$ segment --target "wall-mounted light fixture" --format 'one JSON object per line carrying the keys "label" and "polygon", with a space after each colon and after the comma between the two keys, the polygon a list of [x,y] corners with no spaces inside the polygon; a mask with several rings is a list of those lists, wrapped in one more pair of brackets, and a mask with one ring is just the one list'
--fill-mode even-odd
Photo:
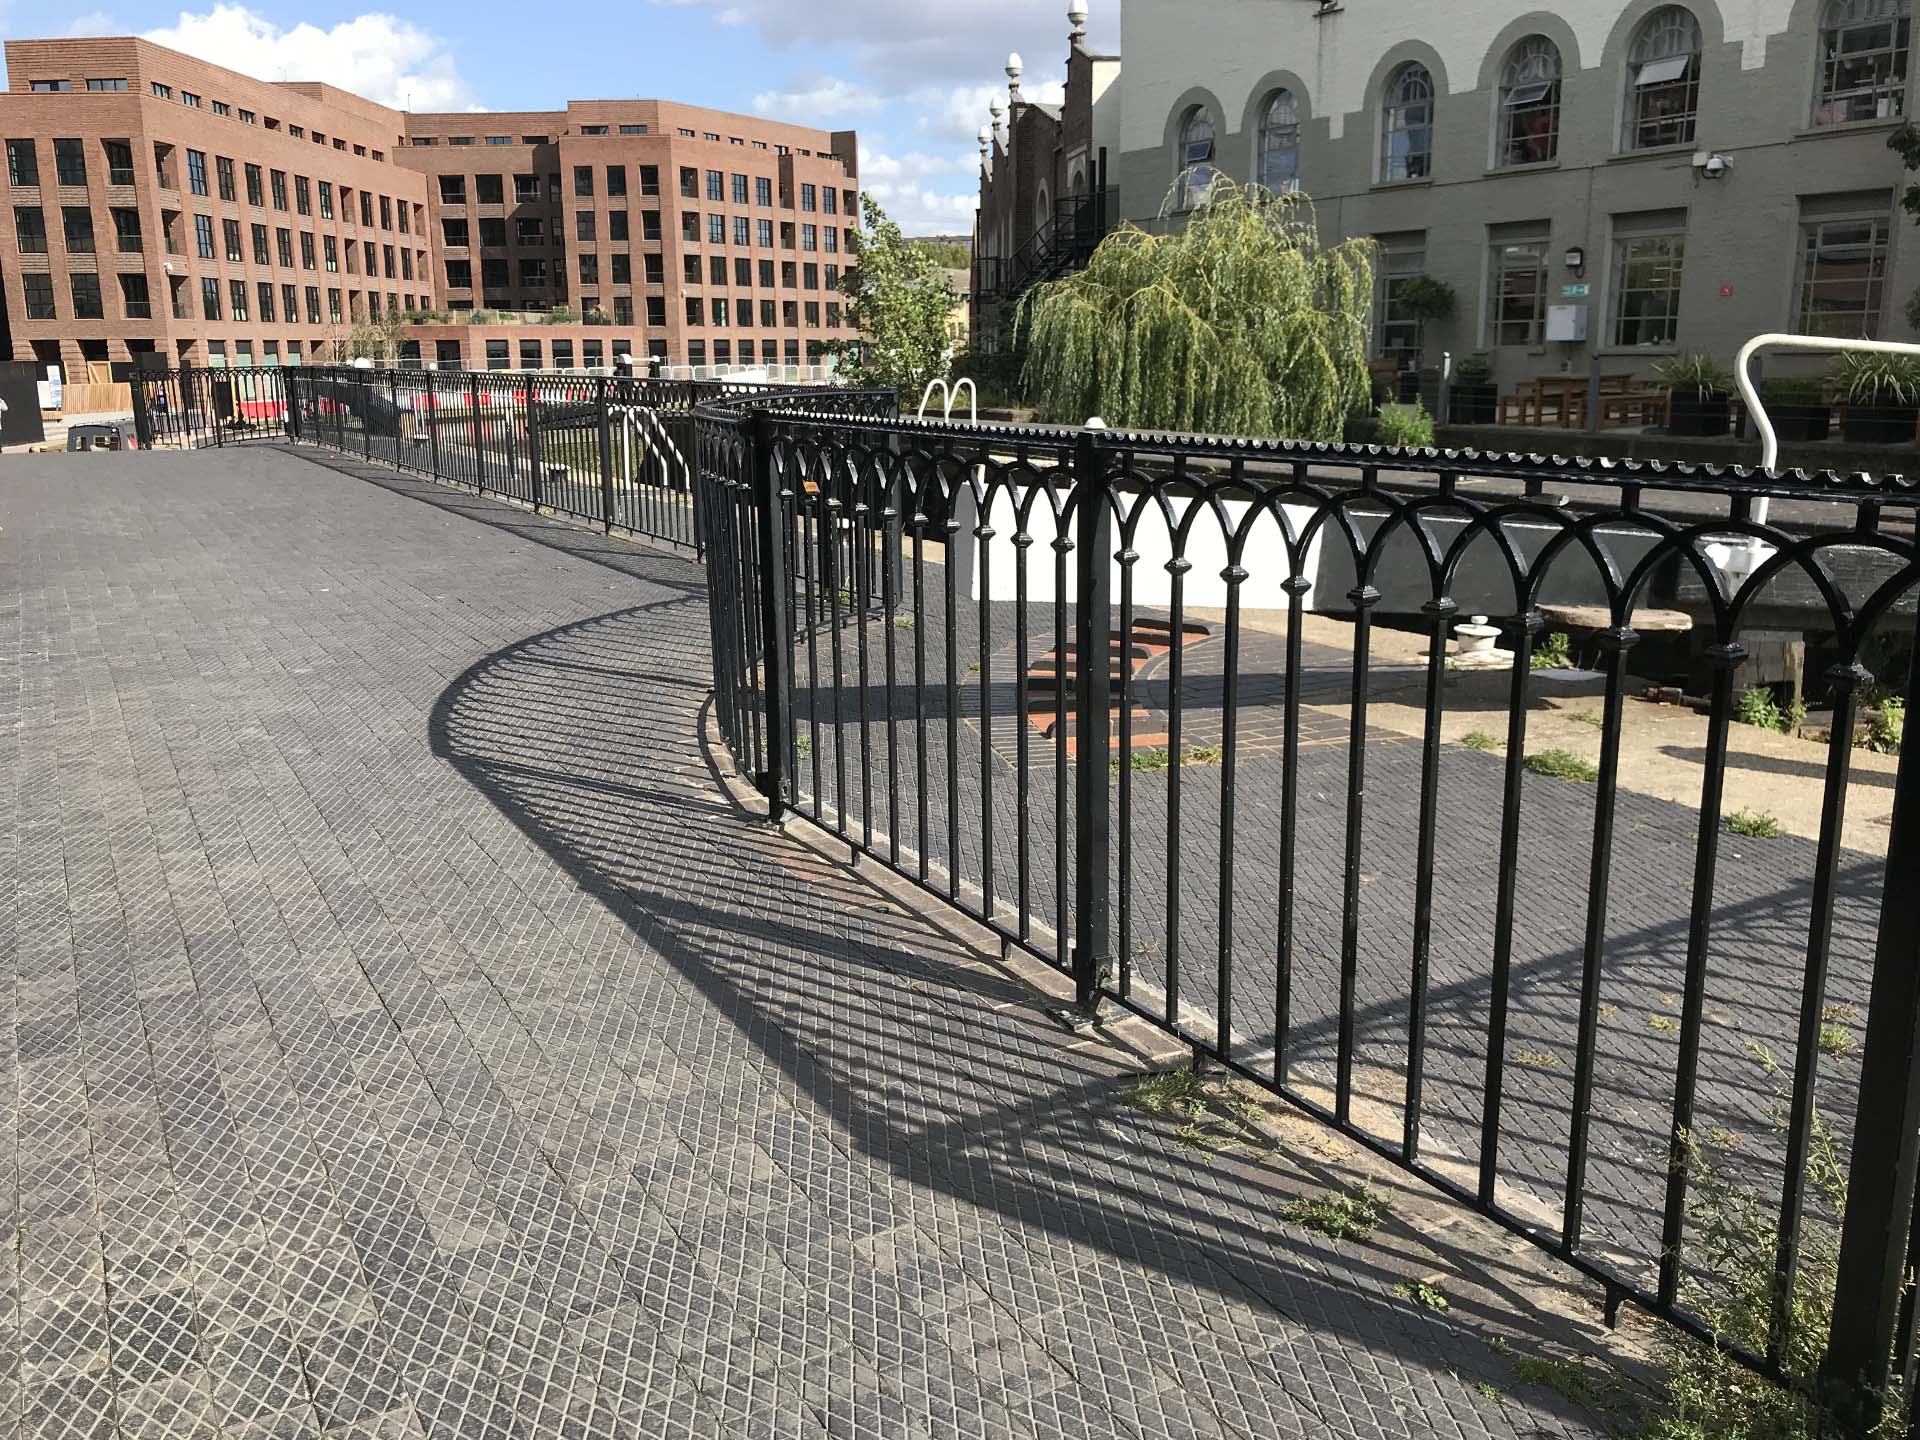
{"label": "wall-mounted light fixture", "polygon": [[1583,247],[1574,246],[1567,249],[1564,255],[1564,264],[1568,270],[1578,275],[1584,272],[1586,256]]}

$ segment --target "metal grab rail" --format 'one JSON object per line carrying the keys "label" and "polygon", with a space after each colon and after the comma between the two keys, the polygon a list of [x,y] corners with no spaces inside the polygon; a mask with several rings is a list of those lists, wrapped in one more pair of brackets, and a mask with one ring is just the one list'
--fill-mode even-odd
{"label": "metal grab rail", "polygon": [[[1764,348],[1789,348],[1837,353],[1882,353],[1920,357],[1920,344],[1799,335],[1771,332],[1758,335],[1742,346],[1736,358],[1736,380],[1738,388],[1759,432],[1762,446],[1761,468],[1771,472],[1778,469],[1778,439],[1750,372],[1751,358]],[[1767,518],[1766,500],[1761,500],[1755,518],[1763,524]]]}

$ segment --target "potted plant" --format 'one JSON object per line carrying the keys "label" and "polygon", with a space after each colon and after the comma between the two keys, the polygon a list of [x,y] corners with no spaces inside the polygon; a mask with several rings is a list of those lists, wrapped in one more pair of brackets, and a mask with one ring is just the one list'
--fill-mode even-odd
{"label": "potted plant", "polygon": [[1905,355],[1852,352],[1838,357],[1831,371],[1838,396],[1845,406],[1841,421],[1843,440],[1855,444],[1890,444],[1913,443],[1920,420],[1920,360]]}
{"label": "potted plant", "polygon": [[1825,380],[1818,376],[1763,378],[1756,387],[1778,441],[1800,443],[1824,441],[1830,436],[1831,408],[1827,401]]}
{"label": "potted plant", "polygon": [[1732,376],[1716,359],[1702,352],[1688,352],[1661,360],[1652,367],[1655,378],[1670,394],[1669,434],[1701,437],[1725,435],[1730,429]]}
{"label": "potted plant", "polygon": [[1490,361],[1484,353],[1465,356],[1454,366],[1449,393],[1448,423],[1472,425],[1495,423],[1499,396],[1492,377]]}
{"label": "potted plant", "polygon": [[1455,311],[1456,297],[1453,288],[1445,282],[1426,275],[1413,275],[1398,281],[1393,288],[1394,307],[1418,325],[1418,346],[1424,359],[1426,331],[1429,321],[1446,319]]}

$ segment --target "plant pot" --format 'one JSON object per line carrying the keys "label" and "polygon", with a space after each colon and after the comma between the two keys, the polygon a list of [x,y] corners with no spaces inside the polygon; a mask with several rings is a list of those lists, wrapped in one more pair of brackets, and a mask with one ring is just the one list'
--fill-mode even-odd
{"label": "plant pot", "polygon": [[1459,425],[1489,425],[1495,423],[1498,406],[1498,388],[1491,384],[1454,384],[1449,391],[1449,423]]}
{"label": "plant pot", "polygon": [[1689,436],[1724,436],[1730,430],[1731,410],[1729,397],[1720,394],[1695,391],[1675,391],[1672,395],[1668,434]]}
{"label": "plant pot", "polygon": [[1767,414],[1774,428],[1776,439],[1782,443],[1810,443],[1828,440],[1831,429],[1831,408],[1824,405],[1785,405],[1777,409],[1769,408]]}
{"label": "plant pot", "polygon": [[1848,405],[1843,412],[1841,426],[1843,439],[1849,444],[1913,444],[1920,421],[1920,407]]}

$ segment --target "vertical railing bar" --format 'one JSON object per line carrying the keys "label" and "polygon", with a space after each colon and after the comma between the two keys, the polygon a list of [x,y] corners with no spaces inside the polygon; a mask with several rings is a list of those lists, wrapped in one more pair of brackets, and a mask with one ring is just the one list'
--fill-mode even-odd
{"label": "vertical railing bar", "polygon": [[1767,1359],[1779,1365],[1791,1340],[1791,1302],[1803,1220],[1804,1189],[1812,1139],[1820,1038],[1831,957],[1833,915],[1851,774],[1854,729],[1861,685],[1870,678],[1857,661],[1834,666],[1826,673],[1832,710],[1820,831],[1811,900],[1791,1096],[1789,1100],[1782,1205],[1778,1223]]}
{"label": "vertical railing bar", "polygon": [[1527,703],[1534,640],[1544,621],[1540,611],[1530,606],[1519,616],[1510,684],[1494,928],[1494,949],[1490,979],[1488,1035],[1481,1127],[1478,1199],[1483,1208],[1494,1205],[1504,1093],[1505,1048],[1511,981],[1511,966],[1518,901],[1518,855],[1527,722]]}
{"label": "vertical railing bar", "polygon": [[1692,1134],[1707,980],[1708,946],[1713,910],[1735,672],[1745,653],[1736,642],[1709,645],[1705,656],[1713,668],[1712,687],[1690,909],[1675,1090],[1671,1125],[1657,1293],[1662,1303],[1673,1304],[1678,1296],[1689,1174],[1687,1138]]}
{"label": "vertical railing bar", "polygon": [[[883,565],[881,573],[885,619],[884,643],[886,674],[884,691],[888,803],[887,824],[889,863],[898,868],[900,855],[900,789],[896,681],[898,664],[897,633],[899,626],[898,568],[901,550],[899,493],[901,481],[899,469],[889,464],[886,475],[886,496],[882,514],[882,539]],[[911,623],[916,629],[920,619],[915,615]]]}
{"label": "vertical railing bar", "polygon": [[1077,438],[1072,463],[1076,573],[1074,600],[1077,694],[1074,720],[1075,814],[1073,837],[1074,889],[1072,963],[1077,1005],[1082,1021],[1093,1020],[1110,983],[1110,800],[1112,678],[1111,575],[1114,555],[1111,477],[1098,431],[1090,425]]}
{"label": "vertical railing bar", "polygon": [[[1355,1057],[1361,873],[1370,680],[1371,612],[1381,593],[1363,579],[1347,596],[1355,608],[1348,755],[1347,805],[1345,821],[1343,889],[1335,1107],[1338,1124],[1351,1125],[1352,1083]],[[1363,576],[1367,573],[1367,554],[1355,554]],[[1371,487],[1374,472],[1369,468],[1365,483]]]}
{"label": "vertical railing bar", "polygon": [[[1310,577],[1297,573],[1302,556],[1290,555],[1289,568],[1296,571],[1283,583],[1288,602],[1286,648],[1286,686],[1284,702],[1277,935],[1274,1064],[1273,1074],[1276,1085],[1288,1085],[1295,941],[1301,691],[1301,672],[1303,658],[1304,599],[1313,586]],[[1305,482],[1305,463],[1296,465],[1296,482]],[[1176,633],[1172,642],[1179,647],[1183,638]]]}
{"label": "vertical railing bar", "polygon": [[[1215,1010],[1217,1055],[1232,1058],[1233,959],[1235,939],[1236,817],[1242,586],[1250,574],[1242,563],[1242,541],[1228,528],[1223,535],[1229,562],[1220,577],[1226,586],[1223,650],[1221,777],[1218,813],[1218,856],[1217,965]],[[1244,483],[1244,461],[1236,457],[1229,470],[1232,493],[1239,494]],[[1177,751],[1170,755],[1172,769],[1184,769],[1185,757]]]}
{"label": "vertical railing bar", "polygon": [[858,612],[859,752],[861,771],[861,830],[863,847],[871,849],[873,842],[872,789],[872,758],[869,723],[870,695],[870,647],[871,577],[869,560],[872,550],[872,537],[867,522],[870,511],[866,496],[866,478],[856,470],[851,475],[853,490],[849,540],[852,551],[858,558],[853,566],[852,589]]}
{"label": "vertical railing bar", "polygon": [[[996,914],[994,771],[991,638],[992,630],[992,540],[997,536],[990,519],[995,492],[990,484],[982,484],[975,528],[978,586],[976,651],[980,708],[980,743],[979,754],[981,795],[982,913],[990,921]],[[943,452],[951,460],[954,454],[952,439],[943,441]]]}
{"label": "vertical railing bar", "polygon": [[1428,986],[1432,943],[1439,771],[1448,625],[1457,607],[1450,597],[1441,594],[1422,608],[1431,619],[1426,685],[1416,863],[1416,889],[1411,971],[1409,979],[1409,1021],[1402,1145],[1404,1159],[1411,1164],[1419,1159],[1423,1110]]}
{"label": "vertical railing bar", "polygon": [[[1182,860],[1180,840],[1182,826],[1183,766],[1168,766],[1166,889],[1164,953],[1166,1024],[1177,1025],[1180,1013],[1182,952],[1180,947]],[[1177,513],[1170,519],[1170,558],[1164,565],[1170,577],[1169,595],[1170,632],[1177,640],[1183,633],[1185,579],[1193,564],[1184,554],[1185,543],[1181,529],[1188,517]],[[1175,642],[1168,659],[1168,757],[1184,753],[1184,646]],[[1188,462],[1185,453],[1175,456],[1169,496],[1174,498],[1187,489]],[[1190,493],[1185,496],[1189,507],[1196,502]]]}
{"label": "vertical railing bar", "polygon": [[1584,1211],[1585,1181],[1597,1039],[1619,765],[1623,697],[1627,654],[1639,637],[1625,621],[1596,638],[1608,656],[1587,913],[1583,949],[1581,988],[1561,1245],[1569,1255],[1579,1249]]}

